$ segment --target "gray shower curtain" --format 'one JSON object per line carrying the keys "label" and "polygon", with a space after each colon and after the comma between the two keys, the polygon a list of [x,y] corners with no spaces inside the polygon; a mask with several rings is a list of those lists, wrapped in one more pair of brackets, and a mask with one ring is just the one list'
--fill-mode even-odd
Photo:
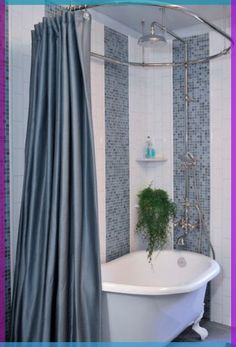
{"label": "gray shower curtain", "polygon": [[89,13],[77,11],[52,18],[48,18],[36,26],[32,34],[32,53],[29,114],[25,153],[25,171],[14,280],[11,341],[37,342],[46,341],[99,341],[101,325],[101,288],[96,187],[90,93],[90,39],[91,19]]}

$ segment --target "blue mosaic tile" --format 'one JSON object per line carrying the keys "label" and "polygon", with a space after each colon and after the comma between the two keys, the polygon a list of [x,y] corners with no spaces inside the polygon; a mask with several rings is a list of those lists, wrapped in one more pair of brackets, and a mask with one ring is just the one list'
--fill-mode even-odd
{"label": "blue mosaic tile", "polygon": [[6,5],[5,20],[5,329],[6,341],[9,341],[10,328],[11,310],[11,267],[10,244],[10,169],[9,146],[9,68],[8,45],[8,8]]}
{"label": "blue mosaic tile", "polygon": [[[106,62],[105,65],[105,120],[106,154],[106,258],[108,262],[129,252],[129,157],[129,106],[128,102],[129,98],[128,67]],[[119,59],[124,61],[128,61],[128,37],[105,26],[104,39],[106,56]]]}
{"label": "blue mosaic tile", "polygon": [[[194,64],[190,65],[188,70],[189,76],[189,96],[195,100],[189,104],[189,151],[198,159],[197,168],[197,179],[199,190],[200,202],[205,218],[206,225],[209,227],[210,221],[210,115],[209,92],[209,63]],[[183,214],[182,204],[184,200],[185,186],[184,172],[180,159],[185,151],[185,110],[184,87],[184,66],[173,68],[173,126],[174,148],[174,200],[178,206],[177,219]],[[188,44],[189,60],[191,60],[205,57],[209,55],[209,34],[204,34],[185,38]],[[210,235],[208,229],[203,232],[201,250],[199,250],[199,242],[200,232],[197,228],[197,230],[190,231],[187,241],[187,249],[191,251],[200,252],[206,255],[210,255],[209,242]],[[183,44],[178,41],[174,41],[173,46],[173,62],[179,62],[184,61],[184,49]],[[191,175],[190,182],[190,201],[194,201],[194,192],[193,179]],[[176,240],[182,233],[181,229],[175,227],[174,236],[174,243],[176,248]],[[209,288],[206,297],[206,316],[209,317]],[[197,216],[196,210],[192,209],[190,217],[192,221],[197,221]]]}

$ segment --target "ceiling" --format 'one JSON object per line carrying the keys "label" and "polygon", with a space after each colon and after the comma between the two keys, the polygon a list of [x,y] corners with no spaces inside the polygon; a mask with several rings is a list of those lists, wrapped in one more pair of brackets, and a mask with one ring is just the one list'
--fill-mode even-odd
{"label": "ceiling", "polygon": [[[120,6],[115,5],[111,6],[102,6],[96,9],[96,11],[100,12],[125,25],[136,31],[141,32],[141,21],[144,20],[148,24],[155,20],[161,22],[161,10],[152,6],[134,5],[130,5]],[[220,5],[202,5],[196,6],[190,5],[185,7],[193,11],[206,19],[211,21],[223,18],[230,18],[230,6]],[[166,24],[169,29],[174,30],[179,30],[193,25],[198,24],[197,20],[178,11],[171,10],[167,10],[166,15]],[[147,25],[146,30],[147,32]]]}

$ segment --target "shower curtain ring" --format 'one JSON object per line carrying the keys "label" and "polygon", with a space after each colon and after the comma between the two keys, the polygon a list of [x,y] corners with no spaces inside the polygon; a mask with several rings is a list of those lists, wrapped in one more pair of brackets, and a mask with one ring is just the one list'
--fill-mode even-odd
{"label": "shower curtain ring", "polygon": [[87,5],[84,5],[84,10],[83,17],[85,20],[89,20],[90,18],[90,14],[87,9]]}

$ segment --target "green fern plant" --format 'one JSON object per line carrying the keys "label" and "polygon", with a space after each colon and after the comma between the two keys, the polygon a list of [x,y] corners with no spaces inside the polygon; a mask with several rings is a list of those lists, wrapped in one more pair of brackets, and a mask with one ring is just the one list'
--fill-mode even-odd
{"label": "green fern plant", "polygon": [[138,220],[136,228],[137,233],[141,234],[148,242],[147,250],[149,262],[151,262],[154,250],[158,249],[162,249],[166,243],[168,238],[170,222],[174,219],[176,212],[176,206],[170,199],[167,192],[163,190],[159,189],[154,189],[150,186],[142,191],[138,195]]}

